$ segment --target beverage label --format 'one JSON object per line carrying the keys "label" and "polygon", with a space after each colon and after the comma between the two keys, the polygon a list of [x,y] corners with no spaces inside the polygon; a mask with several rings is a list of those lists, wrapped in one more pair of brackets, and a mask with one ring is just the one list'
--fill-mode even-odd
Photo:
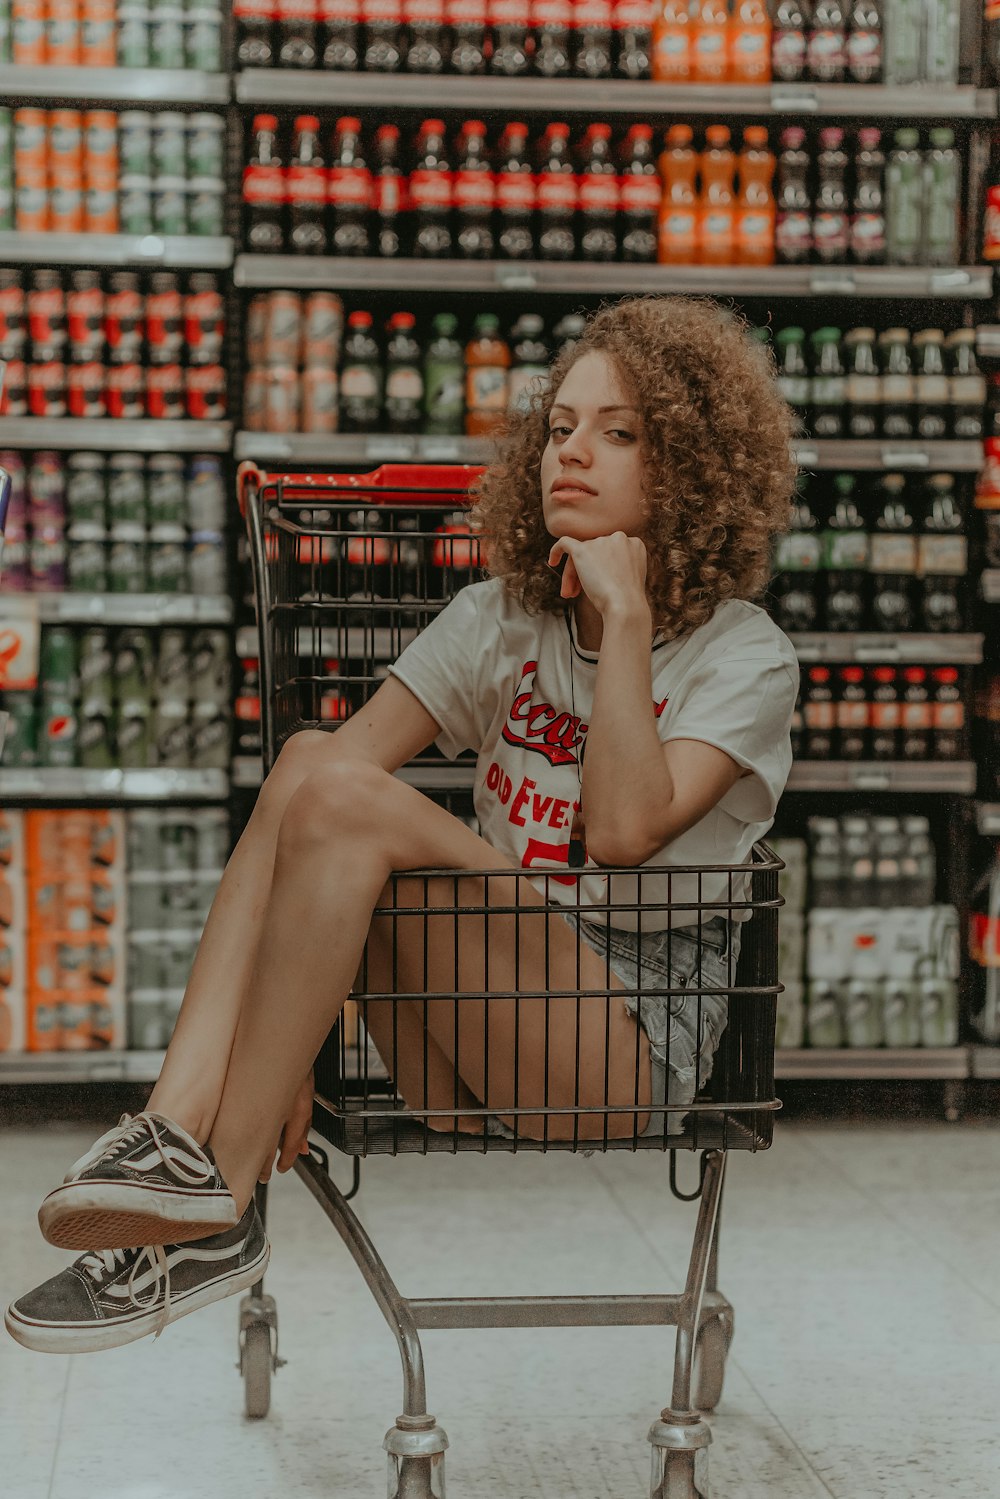
{"label": "beverage label", "polygon": [[774,237],[774,214],[765,209],[753,208],[745,208],[738,213],[736,228],[737,237],[744,251],[765,251],[773,245]]}
{"label": "beverage label", "polygon": [[876,699],[870,704],[870,716],[871,726],[876,729],[895,730],[901,725],[901,706],[898,700],[888,701],[880,701]]}
{"label": "beverage label", "polygon": [[871,82],[881,70],[882,62],[882,40],[880,32],[856,29],[851,31],[847,39],[846,52],[847,67],[853,80],[860,83]]}
{"label": "beverage label", "polygon": [[726,29],[721,27],[714,28],[697,28],[692,41],[692,75],[701,81],[723,81],[727,70],[726,41]]}
{"label": "beverage label", "polygon": [[537,205],[540,210],[559,210],[574,211],[577,206],[577,178],[571,173],[556,173],[542,172],[536,180]]}
{"label": "beverage label", "polygon": [[812,227],[813,237],[817,253],[824,258],[832,259],[842,257],[846,252],[849,245],[849,234],[848,219],[846,213],[835,211],[820,211],[814,217]]}
{"label": "beverage label", "polygon": [[376,210],[380,216],[388,218],[398,214],[403,210],[405,179],[400,175],[385,173],[374,178],[374,201]]}
{"label": "beverage label", "polygon": [[328,26],[342,22],[350,24],[357,24],[361,17],[361,0],[318,0],[318,11],[319,19]]}
{"label": "beverage label", "polygon": [[490,171],[471,171],[459,170],[454,174],[453,199],[455,206],[459,208],[469,208],[492,209],[495,199],[494,176]]}
{"label": "beverage label", "polygon": [[803,705],[803,719],[808,729],[831,730],[836,727],[836,706],[831,700],[815,699],[807,698]]}
{"label": "beverage label", "polygon": [[753,28],[747,27],[737,30],[733,39],[730,62],[734,82],[755,83],[770,81],[771,62],[770,55],[770,26]]}
{"label": "beverage label", "polygon": [[619,210],[619,194],[618,181],[615,176],[585,173],[578,180],[578,196],[579,206],[582,212],[615,213]]}
{"label": "beverage label", "polygon": [[444,0],[403,0],[402,11],[404,24],[420,24],[444,26]]}
{"label": "beverage label", "polygon": [[813,241],[812,220],[810,214],[803,210],[791,210],[778,213],[775,232],[775,245],[780,257],[785,260],[797,260],[806,257],[812,249]]}
{"label": "beverage label", "polygon": [[379,383],[376,372],[371,365],[348,365],[342,371],[340,385],[342,397],[351,400],[378,401],[380,394]]}
{"label": "beverage label", "polygon": [[820,29],[813,32],[809,38],[807,52],[809,67],[814,77],[819,81],[828,80],[844,69],[846,62],[846,49],[844,32],[827,29]]}
{"label": "beverage label", "polygon": [[502,214],[506,210],[532,211],[536,203],[536,180],[533,174],[518,172],[502,172],[496,175],[495,186],[496,203]]}
{"label": "beverage label", "polygon": [[982,406],[986,399],[986,384],[983,375],[952,375],[948,382],[950,402],[955,405]]}
{"label": "beverage label", "polygon": [[932,725],[935,729],[960,730],[964,728],[966,719],[964,702],[959,701],[935,701],[932,705]]}
{"label": "beverage label", "polygon": [[411,366],[397,366],[389,370],[386,383],[386,401],[396,401],[408,404],[421,401],[424,390],[423,379],[419,370]]}
{"label": "beverage label", "polygon": [[466,402],[468,410],[502,412],[507,408],[507,371],[503,367],[487,365],[469,366],[466,372]]}
{"label": "beverage label", "polygon": [[657,213],[662,200],[662,190],[659,178],[651,173],[640,175],[624,175],[618,179],[618,188],[622,212],[627,213]]}
{"label": "beverage label", "polygon": [[868,567],[869,551],[869,539],[867,533],[860,531],[829,531],[824,534],[824,553],[826,565],[831,570],[863,570]]}
{"label": "beverage label", "polygon": [[328,195],[327,169],[321,166],[294,165],[287,169],[285,176],[286,198],[289,203],[295,205],[322,205],[327,201]]}
{"label": "beverage label", "polygon": [[367,208],[371,205],[373,193],[371,173],[367,168],[350,166],[334,166],[327,170],[327,202],[339,207],[352,206]]}
{"label": "beverage label", "polygon": [[842,699],[836,706],[836,723],[839,728],[868,728],[870,716],[868,702],[864,700],[856,701]]}
{"label": "beverage label", "polygon": [[657,28],[654,41],[653,68],[656,81],[684,81],[691,77],[691,41],[688,26],[676,27],[663,26]]}
{"label": "beverage label", "polygon": [[285,174],[283,168],[276,166],[252,165],[245,167],[243,177],[243,200],[248,203],[264,203],[279,204],[285,202]]}
{"label": "beverage label", "polygon": [[567,29],[572,23],[574,7],[571,0],[532,0],[531,9],[531,25],[535,30],[548,29]]}
{"label": "beverage label", "polygon": [[816,533],[798,532],[789,532],[779,537],[775,550],[775,571],[815,572],[819,570],[822,564],[822,545],[820,537]]}
{"label": "beverage label", "polygon": [[527,28],[530,24],[530,0],[488,0],[487,9],[488,21],[489,25],[519,28],[523,27]]}
{"label": "beverage label", "polygon": [[448,208],[452,201],[452,173],[445,171],[440,171],[418,168],[410,174],[408,186],[411,205],[416,209],[425,208]]}
{"label": "beverage label", "polygon": [[487,22],[487,0],[446,0],[445,7],[446,22],[453,27],[462,27],[485,26]]}
{"label": "beverage label", "polygon": [[869,261],[882,255],[885,250],[885,219],[883,214],[874,212],[863,212],[854,215],[851,221],[850,234],[851,251],[859,261]]}
{"label": "beverage label", "polygon": [[877,375],[850,373],[846,379],[845,393],[848,405],[866,406],[879,404],[881,400],[881,378]]}
{"label": "beverage label", "polygon": [[944,575],[963,576],[967,573],[968,551],[968,540],[964,535],[931,535],[921,535],[918,541],[918,570],[921,575]]}
{"label": "beverage label", "polygon": [[402,25],[402,7],[401,0],[361,0],[361,19],[367,24],[384,22],[398,25]]}
{"label": "beverage label", "polygon": [[703,252],[707,255],[714,253],[725,253],[731,247],[734,233],[734,214],[731,207],[709,207],[703,216],[701,226],[701,244]]}
{"label": "beverage label", "polygon": [[610,28],[612,24],[612,7],[611,0],[575,0],[573,7],[573,13],[574,23],[577,29],[586,28]]}
{"label": "beverage label", "polygon": [[870,538],[870,568],[871,572],[907,575],[915,575],[917,570],[917,538],[907,535],[873,533]]}
{"label": "beverage label", "polygon": [[913,377],[908,374],[886,374],[881,377],[882,385],[882,398],[885,405],[909,405],[914,400],[914,386]]}
{"label": "beverage label", "polygon": [[932,706],[929,700],[920,701],[905,701],[901,704],[900,719],[900,724],[903,729],[930,729],[933,725],[933,719]]}
{"label": "beverage label", "polygon": [[653,29],[656,8],[653,0],[617,0],[613,13],[613,23],[616,29],[621,30],[631,29],[644,31]]}
{"label": "beverage label", "polygon": [[805,69],[807,48],[805,32],[800,29],[775,31],[772,46],[772,70],[776,78],[786,82],[800,81]]}

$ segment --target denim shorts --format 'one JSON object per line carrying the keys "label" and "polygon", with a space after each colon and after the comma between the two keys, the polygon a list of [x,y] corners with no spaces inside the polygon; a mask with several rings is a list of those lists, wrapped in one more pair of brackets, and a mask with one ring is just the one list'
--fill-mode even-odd
{"label": "denim shorts", "polygon": [[[718,915],[703,924],[640,933],[586,921],[575,912],[562,912],[566,920],[623,983],[626,1010],[642,1024],[650,1043],[652,1112],[644,1136],[682,1133],[683,1111],[710,1078],[715,1055],[728,1019],[728,988],[734,984],[741,939],[741,924]],[[513,1139],[513,1130],[491,1115],[486,1133]],[[690,995],[664,995],[661,990],[691,989]],[[665,1114],[663,1104],[676,1106]]]}

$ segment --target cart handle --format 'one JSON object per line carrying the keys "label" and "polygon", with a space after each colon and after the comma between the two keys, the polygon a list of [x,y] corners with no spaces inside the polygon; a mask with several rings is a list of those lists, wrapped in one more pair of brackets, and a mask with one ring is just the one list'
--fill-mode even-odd
{"label": "cart handle", "polygon": [[237,498],[241,517],[246,520],[248,496],[247,492],[248,486],[253,483],[254,498],[266,481],[266,476],[252,460],[243,460],[237,470]]}

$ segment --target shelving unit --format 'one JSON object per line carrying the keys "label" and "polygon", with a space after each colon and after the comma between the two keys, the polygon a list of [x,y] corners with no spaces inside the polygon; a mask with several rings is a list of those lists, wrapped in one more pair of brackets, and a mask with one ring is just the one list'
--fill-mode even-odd
{"label": "shelving unit", "polygon": [[84,594],[68,592],[37,592],[22,597],[36,609],[42,623],[120,626],[226,625],[232,622],[234,610],[233,602],[229,596],[151,593],[147,594]]}
{"label": "shelving unit", "polygon": [[12,448],[35,448],[67,451],[90,450],[138,452],[229,453],[232,447],[232,427],[229,422],[101,419],[2,417],[0,421],[0,446]]}
{"label": "shelving unit", "polygon": [[117,104],[160,104],[178,106],[226,105],[232,96],[229,73],[205,73],[185,69],[58,67],[0,64],[0,96],[15,103],[23,101],[71,101]]}
{"label": "shelving unit", "polygon": [[225,269],[232,265],[234,254],[234,240],[226,236],[161,236],[157,235],[32,233],[20,231],[0,231],[0,264],[81,265],[101,267],[132,266],[143,268],[184,268]]}
{"label": "shelving unit", "polygon": [[103,769],[39,767],[21,768],[0,766],[0,803],[28,801],[42,803],[80,802],[103,803],[221,801],[226,799],[229,789],[229,773],[219,769],[194,769],[161,767],[126,769],[119,768]]}

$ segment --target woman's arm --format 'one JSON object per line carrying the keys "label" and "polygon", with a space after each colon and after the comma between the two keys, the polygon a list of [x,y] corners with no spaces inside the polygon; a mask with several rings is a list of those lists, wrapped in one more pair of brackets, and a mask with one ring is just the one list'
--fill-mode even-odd
{"label": "woman's arm", "polygon": [[428,747],[440,733],[439,725],[409,689],[396,678],[390,676],[381,685],[364,706],[328,735],[330,759],[360,760],[377,765],[392,773]]}

